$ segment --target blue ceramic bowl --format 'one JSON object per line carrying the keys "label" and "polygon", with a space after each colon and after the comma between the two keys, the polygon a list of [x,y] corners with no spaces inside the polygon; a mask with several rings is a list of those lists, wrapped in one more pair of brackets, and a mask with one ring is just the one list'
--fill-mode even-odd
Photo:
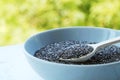
{"label": "blue ceramic bowl", "polygon": [[[82,27],[78,26],[80,27],[64,28],[51,30],[39,33],[32,36],[25,42],[24,46],[25,54],[28,60],[28,61],[36,72],[45,80],[120,80],[120,61],[116,62],[109,63],[105,64],[101,64],[87,65],[78,65],[68,64],[56,63],[43,60],[37,58],[32,55],[36,52],[35,51],[46,45],[51,43],[56,42],[67,40],[74,40],[85,41],[83,40],[99,42],[115,37],[120,36],[120,31],[116,30],[109,29],[105,28],[101,28],[87,27]],[[117,44],[118,46],[120,45],[118,44]]]}

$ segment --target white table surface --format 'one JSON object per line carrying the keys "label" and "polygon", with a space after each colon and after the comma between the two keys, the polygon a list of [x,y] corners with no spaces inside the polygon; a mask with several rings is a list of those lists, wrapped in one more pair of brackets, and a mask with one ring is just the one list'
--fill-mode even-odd
{"label": "white table surface", "polygon": [[19,44],[21,45],[16,45],[8,46],[0,47],[0,80],[44,80],[39,76],[38,75],[35,71],[34,73],[34,71],[31,67],[27,61],[23,52],[23,44]]}

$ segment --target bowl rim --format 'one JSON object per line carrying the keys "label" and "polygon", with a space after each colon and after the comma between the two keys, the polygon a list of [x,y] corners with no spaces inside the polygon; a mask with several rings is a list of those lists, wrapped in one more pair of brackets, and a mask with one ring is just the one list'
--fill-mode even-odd
{"label": "bowl rim", "polygon": [[[36,57],[32,56],[34,55],[29,54],[25,48],[25,46],[29,39],[33,38],[35,36],[43,33],[50,32],[58,30],[71,29],[77,29],[77,28],[81,29],[79,28],[84,29],[92,29],[90,28],[97,29],[104,29],[102,30],[106,29],[104,30],[115,31],[114,30],[114,29],[108,28],[99,27],[89,26],[71,26],[67,27],[57,28],[52,29],[39,32],[38,32],[34,34],[29,37],[28,36],[28,40],[27,38],[23,45],[23,52],[24,52],[26,56],[28,56],[34,60],[37,61],[42,62],[48,64],[53,64],[51,65],[55,64],[53,65],[66,66],[79,67],[95,67],[100,66],[98,67],[103,66],[107,66],[114,65],[120,63],[120,61],[116,61],[108,63],[100,64],[79,64],[81,65],[77,64],[67,64],[54,62],[40,59]],[[117,31],[119,30],[115,30],[116,31]]]}

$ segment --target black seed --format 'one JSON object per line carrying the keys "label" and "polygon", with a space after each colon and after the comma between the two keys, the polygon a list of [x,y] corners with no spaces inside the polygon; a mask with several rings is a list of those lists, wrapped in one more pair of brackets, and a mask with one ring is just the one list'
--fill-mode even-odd
{"label": "black seed", "polygon": [[113,45],[103,48],[102,48],[96,52],[96,53],[92,58],[87,61],[80,63],[81,62],[77,63],[70,62],[60,61],[59,58],[63,58],[67,59],[72,58],[77,58],[81,56],[85,55],[93,51],[93,48],[85,44],[95,44],[98,42],[91,42],[83,41],[79,42],[81,41],[75,41],[71,40],[69,41],[63,41],[54,43],[47,45],[44,47],[40,49],[35,52],[34,56],[41,59],[50,61],[59,63],[72,64],[103,64],[112,62],[117,61],[119,61],[120,59],[120,47]]}

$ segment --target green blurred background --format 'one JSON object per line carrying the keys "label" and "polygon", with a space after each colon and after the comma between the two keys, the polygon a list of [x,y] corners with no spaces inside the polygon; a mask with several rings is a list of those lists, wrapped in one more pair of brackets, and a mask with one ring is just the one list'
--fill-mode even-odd
{"label": "green blurred background", "polygon": [[120,29],[120,0],[1,0],[0,3],[0,44],[1,46],[6,45],[17,44],[22,43],[31,35],[38,32],[54,28],[58,28],[70,26],[94,26],[105,27],[115,29]]}

